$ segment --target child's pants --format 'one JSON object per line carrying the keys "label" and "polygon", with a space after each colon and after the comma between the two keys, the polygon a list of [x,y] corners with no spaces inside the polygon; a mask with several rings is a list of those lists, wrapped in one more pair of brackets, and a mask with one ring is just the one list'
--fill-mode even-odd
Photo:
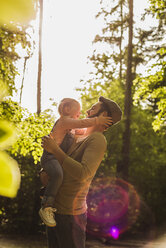
{"label": "child's pants", "polygon": [[62,183],[63,179],[63,171],[61,166],[58,161],[54,158],[49,158],[51,159],[46,160],[42,167],[43,167],[44,171],[48,174],[49,178],[48,183],[45,190],[43,199],[42,200],[42,206],[47,207],[53,207],[54,205],[55,198],[58,191]]}

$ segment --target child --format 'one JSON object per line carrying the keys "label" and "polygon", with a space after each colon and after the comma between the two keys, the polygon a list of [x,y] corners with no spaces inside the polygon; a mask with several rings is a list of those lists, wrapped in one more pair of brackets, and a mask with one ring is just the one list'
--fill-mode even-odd
{"label": "child", "polygon": [[[82,128],[90,127],[98,124],[107,126],[108,127],[112,122],[111,118],[102,116],[92,118],[88,119],[78,119],[80,115],[80,104],[75,99],[69,98],[64,98],[59,105],[58,110],[60,117],[54,125],[51,134],[52,138],[56,139],[57,144],[62,148],[65,153],[72,143],[74,138],[73,133],[73,129],[71,133],[71,129]],[[54,209],[54,203],[57,192],[62,183],[63,179],[63,172],[61,166],[54,156],[54,155],[44,150],[41,159],[41,165],[44,170],[49,176],[49,180],[45,190],[44,195],[42,201],[42,206],[40,210],[39,209],[39,214],[41,218],[45,224],[52,227],[56,226],[56,222],[54,218],[54,213],[57,209]],[[82,131],[78,130],[79,135]],[[67,138],[63,138],[67,135]]]}

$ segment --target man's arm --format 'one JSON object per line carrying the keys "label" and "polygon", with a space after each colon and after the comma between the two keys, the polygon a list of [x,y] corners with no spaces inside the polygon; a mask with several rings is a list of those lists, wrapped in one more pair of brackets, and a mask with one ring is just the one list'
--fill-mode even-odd
{"label": "man's arm", "polygon": [[66,157],[62,165],[63,169],[72,177],[79,181],[83,181],[94,176],[100,164],[103,159],[106,148],[106,141],[104,136],[100,133],[93,133],[86,142],[86,146],[83,152],[83,154],[80,162],[79,162],[74,159],[70,157]]}
{"label": "man's arm", "polygon": [[104,137],[101,133],[96,133],[91,135],[87,142],[86,147],[83,154],[81,162],[79,162],[68,156],[56,145],[55,144],[56,142],[48,137],[44,139],[43,147],[48,151],[54,154],[65,171],[72,177],[76,179],[77,180],[84,180],[90,177],[94,176],[98,167],[103,159],[106,148],[106,141]]}

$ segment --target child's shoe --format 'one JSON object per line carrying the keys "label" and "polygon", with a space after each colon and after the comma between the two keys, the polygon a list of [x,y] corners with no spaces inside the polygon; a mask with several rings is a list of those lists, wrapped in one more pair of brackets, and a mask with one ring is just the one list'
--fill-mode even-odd
{"label": "child's shoe", "polygon": [[54,218],[54,212],[56,212],[56,209],[55,209],[51,207],[45,207],[47,208],[42,208],[39,210],[39,214],[42,220],[47,226],[52,227],[56,226],[56,222]]}

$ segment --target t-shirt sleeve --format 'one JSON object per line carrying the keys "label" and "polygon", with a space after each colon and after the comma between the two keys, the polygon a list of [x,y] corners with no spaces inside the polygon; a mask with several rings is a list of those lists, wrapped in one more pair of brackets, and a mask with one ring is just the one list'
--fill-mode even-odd
{"label": "t-shirt sleeve", "polygon": [[100,135],[95,136],[92,135],[89,139],[87,143],[82,157],[81,162],[79,162],[68,156],[64,161],[62,165],[63,169],[72,177],[76,179],[77,180],[85,180],[90,177],[92,177],[95,175],[96,171],[100,164],[104,156],[105,151],[107,145],[105,137]]}
{"label": "t-shirt sleeve", "polygon": [[78,119],[67,118],[63,120],[63,127],[66,129],[84,128],[93,126],[97,124],[98,124],[98,118],[96,117],[92,118]]}

